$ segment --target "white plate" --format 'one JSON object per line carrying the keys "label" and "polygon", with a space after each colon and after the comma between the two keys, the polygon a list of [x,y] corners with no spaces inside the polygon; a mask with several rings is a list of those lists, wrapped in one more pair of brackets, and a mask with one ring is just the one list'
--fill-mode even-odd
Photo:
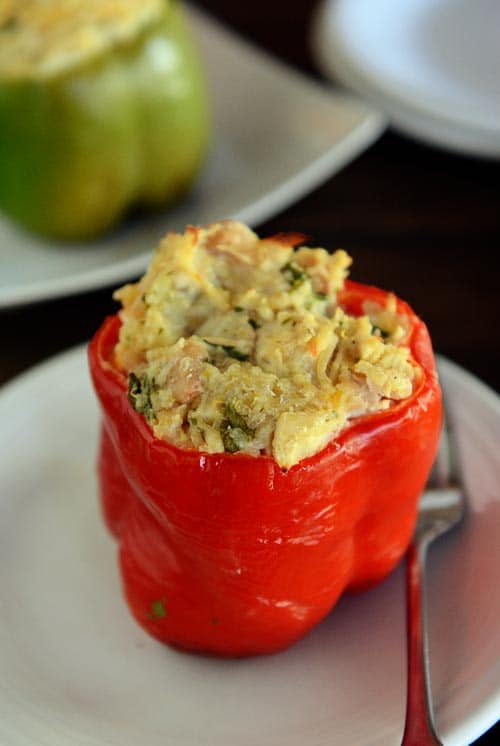
{"label": "white plate", "polygon": [[378,0],[324,0],[315,19],[313,34],[317,58],[323,70],[362,94],[389,117],[394,126],[409,134],[432,143],[463,152],[483,156],[500,157],[500,79],[498,72],[500,65],[500,4],[495,0]]}
{"label": "white plate", "polygon": [[[131,619],[121,597],[113,540],[106,534],[98,512],[94,471],[98,414],[88,380],[84,350],[80,348],[49,361],[2,389],[0,400],[0,743],[11,746],[258,746],[399,745],[405,708],[404,578],[401,567],[377,589],[344,598],[328,618],[305,639],[284,653],[254,659],[226,661],[175,652],[149,638]],[[480,382],[449,362],[442,361],[442,376],[457,429],[471,501],[466,525],[438,541],[429,556],[430,651],[437,719],[446,746],[465,746],[495,722],[500,712],[500,587],[497,576],[500,565],[500,399]]]}
{"label": "white plate", "polygon": [[49,242],[17,229],[5,219],[0,218],[0,308],[56,297],[123,281],[141,273],[147,265],[151,252],[167,229],[181,229],[188,223],[200,224],[228,217],[234,217],[250,224],[262,222],[305,194],[344,166],[370,145],[384,127],[382,116],[350,96],[334,94],[249,45],[200,12],[191,9],[191,19],[204,59],[212,96],[215,138],[211,154],[194,190],[186,200],[154,217],[145,217],[96,242],[68,246]]}

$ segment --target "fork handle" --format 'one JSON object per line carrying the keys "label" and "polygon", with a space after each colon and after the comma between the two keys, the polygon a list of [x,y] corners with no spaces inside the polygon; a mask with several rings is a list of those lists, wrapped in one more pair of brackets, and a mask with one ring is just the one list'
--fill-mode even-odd
{"label": "fork handle", "polygon": [[407,618],[407,703],[405,729],[401,746],[443,746],[435,731],[430,693],[430,685],[427,640],[423,613],[425,604],[424,603],[421,579],[424,573],[426,554],[429,537],[416,535],[409,547],[406,558]]}

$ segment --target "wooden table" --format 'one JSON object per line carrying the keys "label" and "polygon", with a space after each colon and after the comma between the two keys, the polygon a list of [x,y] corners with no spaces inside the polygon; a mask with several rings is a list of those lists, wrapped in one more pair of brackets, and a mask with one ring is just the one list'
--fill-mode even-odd
{"label": "wooden table", "polygon": [[[346,248],[354,259],[353,279],[391,289],[410,302],[427,322],[437,351],[464,366],[495,389],[500,390],[500,304],[498,254],[500,247],[500,162],[489,162],[444,152],[413,142],[389,130],[370,150],[310,195],[257,229],[264,234],[295,229],[311,235],[315,245]],[[4,382],[40,360],[89,338],[105,315],[115,310],[110,287],[99,291],[1,313],[3,343],[0,364],[0,382]],[[228,0],[207,0],[203,5],[240,32],[308,74],[318,77],[308,45],[309,23],[315,4],[308,1],[262,0],[239,4]],[[499,742],[499,726],[477,742],[483,746]]]}

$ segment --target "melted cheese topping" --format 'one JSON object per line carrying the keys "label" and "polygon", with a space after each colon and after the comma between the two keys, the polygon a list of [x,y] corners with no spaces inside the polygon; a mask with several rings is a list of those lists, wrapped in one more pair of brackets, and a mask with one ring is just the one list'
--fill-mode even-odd
{"label": "melted cheese topping", "polygon": [[386,308],[367,303],[363,317],[348,316],[337,304],[337,291],[342,288],[351,259],[343,250],[330,254],[322,248],[292,248],[305,239],[300,234],[261,239],[243,224],[228,221],[201,228],[189,228],[184,235],[167,234],[154,255],[148,271],[138,283],[125,286],[114,294],[122,304],[120,338],[115,350],[116,364],[129,374],[129,397],[133,406],[147,417],[156,435],[180,447],[210,452],[229,451],[271,455],[285,469],[320,450],[356,416],[389,408],[392,403],[410,396],[419,371],[404,343],[408,330],[408,319],[397,315],[395,299],[390,296]]}
{"label": "melted cheese topping", "polygon": [[132,41],[147,27],[161,18],[164,13],[166,0],[0,0],[0,78],[7,80],[20,79],[43,79],[60,73],[89,61],[112,47]]}

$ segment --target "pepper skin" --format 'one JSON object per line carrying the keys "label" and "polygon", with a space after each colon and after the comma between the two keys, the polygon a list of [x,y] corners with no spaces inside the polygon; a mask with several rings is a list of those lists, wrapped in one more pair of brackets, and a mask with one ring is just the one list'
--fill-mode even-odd
{"label": "pepper skin", "polygon": [[[181,450],[155,437],[145,419],[132,408],[127,398],[127,377],[113,365],[113,352],[120,324],[118,317],[109,317],[94,337],[89,352],[91,373],[103,414],[99,471],[102,506],[107,525],[119,542],[119,558],[126,601],[139,624],[153,636],[176,647],[224,656],[241,656],[274,652],[293,643],[324,618],[344,591],[364,589],[382,580],[398,564],[410,541],[416,519],[418,498],[426,480],[436,451],[441,421],[441,396],[427,327],[404,302],[397,300],[397,311],[408,316],[411,324],[409,345],[424,374],[410,397],[383,411],[357,418],[320,452],[283,471],[271,457]],[[364,300],[386,303],[386,292],[348,281],[338,302],[352,315],[361,315]]]}
{"label": "pepper skin", "polygon": [[0,80],[0,208],[13,220],[37,233],[61,240],[84,240],[93,238],[112,228],[132,206],[158,207],[180,197],[192,183],[204,157],[209,137],[208,95],[197,53],[179,3],[165,3],[165,16],[128,43],[106,51],[96,59],[45,79]]}

